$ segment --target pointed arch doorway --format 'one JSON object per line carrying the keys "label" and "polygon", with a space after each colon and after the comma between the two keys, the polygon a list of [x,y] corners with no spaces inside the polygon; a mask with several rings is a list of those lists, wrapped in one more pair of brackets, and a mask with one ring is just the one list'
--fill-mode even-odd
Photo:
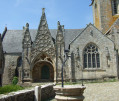
{"label": "pointed arch doorway", "polygon": [[33,68],[32,73],[32,78],[33,82],[53,82],[54,80],[54,70],[53,66],[50,62],[46,61],[40,61],[36,63]]}

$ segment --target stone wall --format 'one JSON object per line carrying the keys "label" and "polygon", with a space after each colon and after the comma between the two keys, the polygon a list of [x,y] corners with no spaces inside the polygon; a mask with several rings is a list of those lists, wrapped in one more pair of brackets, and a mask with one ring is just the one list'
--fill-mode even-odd
{"label": "stone wall", "polygon": [[17,59],[22,55],[20,54],[4,54],[5,62],[3,73],[3,79],[2,84],[4,85],[11,84],[11,82],[13,78],[15,75],[15,70],[17,67]]}
{"label": "stone wall", "polygon": [[55,95],[55,91],[53,89],[53,85],[46,85],[42,87],[41,88],[41,101],[48,100],[46,99],[53,98]]}
{"label": "stone wall", "polygon": [[8,95],[0,95],[0,101],[34,101],[34,90],[21,90],[21,91],[9,93]]}
{"label": "stone wall", "polygon": [[[0,95],[0,101],[34,101],[35,96],[34,91],[34,89],[30,89],[32,90],[23,90],[15,92],[10,93],[6,95]],[[53,84],[51,84],[47,85],[41,86],[41,101],[42,101],[46,100],[55,96],[55,93],[53,89]]]}
{"label": "stone wall", "polygon": [[[114,44],[110,39],[105,36],[92,25],[90,23],[85,30],[73,41],[72,42],[70,45],[70,52],[73,52],[74,54],[78,53],[76,51],[78,47],[79,49],[79,54],[80,60],[78,60],[79,62],[79,67],[75,66],[75,73],[74,71],[76,79],[81,79],[82,77],[82,70],[83,72],[83,79],[93,79],[97,78],[95,79],[101,78],[103,79],[105,77],[115,77],[113,76],[117,77],[117,68],[116,53],[114,48]],[[98,51],[100,55],[100,68],[83,68],[83,57],[84,59],[83,54],[84,50],[87,45],[89,44],[91,43],[95,44],[98,48]],[[105,49],[108,49],[109,58],[107,58],[107,50]],[[70,74],[69,75],[70,77]]]}

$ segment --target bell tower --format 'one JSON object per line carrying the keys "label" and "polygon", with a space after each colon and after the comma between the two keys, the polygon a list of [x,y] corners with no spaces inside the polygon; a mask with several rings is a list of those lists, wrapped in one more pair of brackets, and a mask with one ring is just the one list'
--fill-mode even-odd
{"label": "bell tower", "polygon": [[119,0],[92,0],[92,2],[90,6],[92,6],[93,10],[93,15],[94,25],[100,30],[104,33],[108,30],[119,16]]}

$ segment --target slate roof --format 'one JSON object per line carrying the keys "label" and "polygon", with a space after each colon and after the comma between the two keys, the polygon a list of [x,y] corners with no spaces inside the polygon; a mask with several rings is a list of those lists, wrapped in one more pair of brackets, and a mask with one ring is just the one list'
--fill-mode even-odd
{"label": "slate roof", "polygon": [[[7,53],[18,53],[20,52],[21,54],[22,50],[22,41],[23,37],[22,33],[23,35],[23,30],[7,30],[7,31],[4,37],[3,42],[3,51],[5,51]],[[65,48],[67,49],[70,42],[79,34],[84,30],[82,29],[65,29]],[[35,39],[35,35],[36,37],[37,30],[33,29],[31,29],[30,32],[31,38],[33,42]],[[56,39],[57,29],[50,29],[51,36],[55,39]]]}

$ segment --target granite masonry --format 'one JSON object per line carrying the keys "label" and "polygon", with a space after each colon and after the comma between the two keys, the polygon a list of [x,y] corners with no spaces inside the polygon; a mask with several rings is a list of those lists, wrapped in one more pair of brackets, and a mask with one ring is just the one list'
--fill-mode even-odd
{"label": "granite masonry", "polygon": [[6,27],[0,39],[0,81],[3,85],[10,84],[14,76],[17,76],[19,79],[19,83],[31,82],[57,82],[61,81],[61,70],[62,64],[64,60],[64,55],[67,54],[68,58],[64,67],[64,80],[72,82],[78,81],[82,79],[89,80],[99,79],[112,78],[119,78],[119,59],[118,61],[119,54],[118,49],[119,51],[119,21],[118,17],[119,13],[118,12],[119,4],[118,0],[92,0],[91,4],[93,8],[94,18],[94,25],[90,23],[85,28],[81,29],[65,29],[63,24],[62,26],[58,20],[57,29],[49,29],[48,26],[44,7],[42,10],[42,14],[38,28],[39,29],[30,29],[28,22],[22,30],[9,30]]}

